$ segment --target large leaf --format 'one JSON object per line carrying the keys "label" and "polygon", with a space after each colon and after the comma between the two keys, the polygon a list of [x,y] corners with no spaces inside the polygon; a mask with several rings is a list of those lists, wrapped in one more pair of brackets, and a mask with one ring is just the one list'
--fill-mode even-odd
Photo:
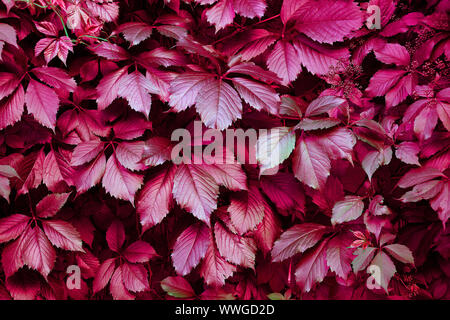
{"label": "large leaf", "polygon": [[172,200],[172,190],[174,181],[175,167],[171,167],[166,169],[152,177],[144,186],[138,197],[136,209],[140,216],[140,221],[145,231],[150,227],[159,223],[169,212]]}
{"label": "large leaf", "polygon": [[333,225],[342,223],[354,220],[360,217],[364,209],[364,203],[362,198],[358,196],[345,196],[344,200],[336,202],[333,208],[332,216],[331,221]]}
{"label": "large leaf", "polygon": [[314,189],[321,189],[323,188],[330,173],[331,166],[331,162],[326,152],[316,138],[312,137],[303,137],[298,140],[292,161],[293,170],[296,177],[302,182]]}
{"label": "large leaf", "polygon": [[264,132],[258,137],[256,158],[261,165],[261,173],[278,165],[288,158],[295,146],[295,133],[293,128],[283,127],[269,129],[271,131]]}
{"label": "large leaf", "polygon": [[209,218],[213,210],[217,208],[216,200],[219,192],[219,186],[210,174],[209,174],[198,165],[189,165],[181,164],[175,173],[173,189],[173,195],[179,205],[188,211],[192,212],[194,216],[203,221],[208,225],[210,225]]}

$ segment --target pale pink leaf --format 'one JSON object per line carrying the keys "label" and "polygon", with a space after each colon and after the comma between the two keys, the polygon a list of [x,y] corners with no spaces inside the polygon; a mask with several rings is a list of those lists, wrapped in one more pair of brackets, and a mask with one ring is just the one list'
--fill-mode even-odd
{"label": "pale pink leaf", "polygon": [[340,277],[346,280],[348,275],[351,271],[351,267],[352,255],[351,251],[348,246],[341,237],[337,236],[330,240],[328,244],[327,251],[327,264],[330,268],[332,272],[333,271]]}
{"label": "pale pink leaf", "polygon": [[92,187],[99,183],[103,176],[105,171],[106,165],[106,157],[102,152],[99,157],[98,155],[92,163],[83,165],[79,167],[75,174],[74,179],[74,183],[78,192],[82,193],[88,190]]}
{"label": "pale pink leaf", "polygon": [[116,155],[118,161],[126,168],[132,170],[143,170],[144,166],[140,163],[142,156],[145,144],[143,141],[136,141],[132,142],[122,142],[118,144],[115,155]]}
{"label": "pale pink leaf", "polygon": [[42,81],[48,85],[57,89],[63,89],[67,91],[72,92],[75,90],[77,85],[74,79],[69,76],[65,71],[59,68],[52,67],[48,67],[44,66],[45,67],[40,67],[32,69],[33,74],[34,74]]}
{"label": "pale pink leaf", "polygon": [[211,241],[206,252],[204,259],[202,263],[200,274],[205,280],[206,284],[215,286],[220,287],[224,285],[226,279],[233,275],[236,270],[235,266],[229,263],[220,255],[213,242]]}
{"label": "pale pink leaf", "polygon": [[293,170],[296,177],[301,181],[312,188],[317,189],[321,189],[323,188],[330,173],[331,165],[330,160],[326,154],[326,152],[315,138],[307,137],[299,140],[294,151],[293,162]]}
{"label": "pale pink leaf", "polygon": [[298,55],[298,52],[295,48],[291,43],[283,40],[277,42],[267,59],[267,65],[269,70],[275,73],[278,77],[282,79],[282,84],[285,85],[296,79],[301,70],[301,64],[298,62],[302,61]]}
{"label": "pale pink leaf", "polygon": [[221,80],[215,79],[210,79],[203,85],[198,94],[196,100],[196,108],[203,122],[207,127],[222,130],[231,125],[234,120],[241,118],[242,108],[241,100],[237,92],[227,83]]}
{"label": "pale pink leaf", "polygon": [[208,247],[211,241],[210,238],[210,231],[203,223],[197,223],[190,226],[179,235],[173,248],[173,252],[171,255],[174,267],[178,274],[185,276],[194,268],[198,265],[200,261],[205,255]]}
{"label": "pale pink leaf", "polygon": [[102,184],[106,191],[113,196],[119,199],[130,201],[134,205],[134,198],[137,191],[141,186],[143,182],[143,176],[129,171],[120,164],[116,156],[117,155],[113,155],[107,160],[106,166],[105,173],[102,180]]}
{"label": "pale pink leaf", "polygon": [[331,222],[333,225],[355,220],[360,217],[364,209],[364,203],[362,198],[358,196],[347,196],[341,201],[336,202],[333,208]]}
{"label": "pale pink leaf", "polygon": [[377,59],[384,63],[389,64],[395,64],[400,66],[404,66],[408,65],[410,60],[410,56],[406,48],[399,44],[395,43],[386,43],[382,48],[374,50]]}
{"label": "pale pink leaf", "polygon": [[100,44],[96,44],[95,47],[93,47],[92,51],[99,56],[105,58],[109,60],[115,60],[119,61],[128,59],[129,55],[127,51],[121,47],[117,45],[107,42],[101,42]]}
{"label": "pale pink leaf", "polygon": [[203,221],[210,226],[210,222],[209,218],[211,214],[217,207],[216,201],[219,193],[219,186],[212,176],[199,166],[197,165],[187,165],[183,164],[178,167],[174,178],[173,191],[173,195],[180,206],[193,214],[194,216]]}
{"label": "pale pink leaf", "polygon": [[262,17],[264,14],[266,8],[266,4],[265,0],[233,0],[233,7],[236,12],[237,13],[242,16],[250,18],[258,17]]}
{"label": "pale pink leaf", "polygon": [[378,285],[381,285],[382,289],[383,287],[387,294],[388,293],[388,289],[389,283],[391,279],[394,275],[396,273],[396,269],[394,264],[387,254],[382,251],[380,251],[375,257],[372,262],[371,265],[373,265],[379,268],[379,273],[378,273],[380,277]]}
{"label": "pale pink leaf", "polygon": [[124,284],[124,277],[123,266],[119,266],[115,271],[111,278],[110,285],[110,290],[111,294],[115,300],[133,300],[136,298],[131,294],[129,293]]}
{"label": "pale pink leaf", "polygon": [[153,27],[143,22],[130,22],[121,25],[117,31],[123,34],[125,39],[133,45],[137,45],[144,40],[150,37],[152,33]]}
{"label": "pale pink leaf", "polygon": [[400,244],[392,244],[384,247],[385,250],[393,257],[399,261],[403,263],[410,264],[414,265],[414,258],[410,249],[404,245]]}
{"label": "pale pink leaf", "polygon": [[150,92],[155,92],[152,84],[144,75],[137,71],[129,74],[125,74],[120,81],[120,86],[117,94],[122,97],[126,98],[132,109],[143,113],[147,118],[150,112],[152,99],[151,99]]}
{"label": "pale pink leaf", "polygon": [[418,154],[420,151],[420,149],[417,143],[413,142],[401,142],[403,143],[399,144],[395,152],[396,157],[402,161],[407,164],[417,165],[420,166],[419,157],[418,159]]}
{"label": "pale pink leaf", "polygon": [[85,141],[78,144],[75,148],[72,154],[71,162],[71,166],[79,166],[88,162],[94,159],[103,149],[104,143],[100,140],[88,140],[90,141]]}
{"label": "pale pink leaf", "polygon": [[249,268],[254,269],[256,249],[256,245],[252,238],[244,238],[230,232],[223,227],[219,222],[214,225],[214,233],[217,246],[220,254],[228,261],[234,264]]}
{"label": "pale pink leaf", "polygon": [[228,210],[232,222],[240,234],[244,234],[255,229],[262,221],[264,217],[264,199],[256,186],[250,186],[249,190],[239,193],[232,197]]}
{"label": "pale pink leaf", "polygon": [[235,88],[243,99],[251,106],[258,110],[264,110],[272,114],[278,114],[278,112],[280,101],[279,95],[276,93],[274,89],[269,86],[258,83],[244,78],[237,77],[232,79]]}
{"label": "pale pink leaf", "polygon": [[233,0],[222,0],[210,8],[205,11],[208,22],[215,25],[216,32],[222,29],[228,25],[232,23],[235,16],[235,13],[233,9]]}
{"label": "pale pink leaf", "polygon": [[93,283],[93,290],[94,294],[106,287],[106,286],[110,280],[114,272],[115,268],[115,258],[111,258],[104,261],[100,266],[95,276]]}
{"label": "pale pink leaf", "polygon": [[97,102],[99,110],[105,109],[118,97],[118,93],[123,81],[127,74],[127,67],[125,67],[114,71],[110,72],[101,79],[96,89],[98,94]]}
{"label": "pale pink leaf", "polygon": [[172,81],[169,89],[170,95],[169,105],[177,111],[182,111],[191,106],[195,103],[198,94],[200,90],[206,84],[206,80],[212,77],[212,75],[207,73],[193,72],[186,72],[181,74],[176,78]]}
{"label": "pale pink leaf", "polygon": [[305,112],[305,116],[307,117],[316,116],[321,114],[326,113],[332,109],[344,103],[346,100],[339,97],[331,96],[321,96],[311,102],[308,106]]}

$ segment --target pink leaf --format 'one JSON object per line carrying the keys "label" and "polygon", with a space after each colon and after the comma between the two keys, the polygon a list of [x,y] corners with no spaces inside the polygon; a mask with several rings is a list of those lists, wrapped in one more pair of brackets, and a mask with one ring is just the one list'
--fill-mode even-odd
{"label": "pink leaf", "polygon": [[434,168],[427,167],[412,169],[405,174],[399,181],[397,185],[402,188],[406,188],[429,181],[438,177],[443,177],[444,175],[438,170]]}
{"label": "pink leaf", "polygon": [[351,271],[351,264],[352,256],[351,251],[348,247],[348,242],[347,244],[341,235],[341,237],[337,236],[330,240],[328,244],[326,257],[328,266],[330,267],[331,271],[333,271],[340,277],[346,280],[348,275]]}
{"label": "pink leaf", "polygon": [[145,230],[161,222],[164,217],[168,214],[171,206],[172,198],[172,190],[174,182],[174,175],[176,170],[175,165],[153,176],[144,186],[139,195],[136,208],[137,212],[140,216],[140,221],[144,231]]}
{"label": "pink leaf", "polygon": [[325,277],[328,272],[328,268],[326,258],[327,246],[327,242],[325,239],[320,245],[304,254],[297,265],[295,273],[296,282],[300,287],[303,292],[309,292],[312,288],[315,283],[320,283]]}
{"label": "pink leaf", "polygon": [[220,254],[228,261],[234,264],[249,268],[254,269],[255,259],[255,255],[256,247],[253,239],[240,237],[239,236],[228,231],[219,223],[214,224],[214,231],[216,243]]}
{"label": "pink leaf", "polygon": [[79,166],[92,160],[102,151],[104,143],[100,140],[90,140],[88,141],[82,142],[76,146],[72,154],[71,162],[71,166]]}
{"label": "pink leaf", "polygon": [[187,165],[183,164],[178,167],[174,178],[173,195],[177,202],[180,206],[193,214],[194,216],[203,221],[208,225],[210,225],[209,216],[217,207],[216,201],[219,193],[219,186],[210,174],[209,174],[198,165]]}
{"label": "pink leaf", "polygon": [[135,298],[133,295],[128,292],[124,284],[124,277],[125,277],[124,273],[123,266],[119,266],[115,271],[111,278],[110,285],[110,290],[111,294],[115,300],[134,300]]}
{"label": "pink leaf", "polygon": [[276,241],[272,250],[272,261],[276,262],[285,260],[314,246],[322,237],[327,231],[327,227],[312,223],[302,223],[294,226],[281,234],[280,238]]}
{"label": "pink leaf", "polygon": [[77,189],[77,191],[81,193],[86,191],[100,182],[104,174],[106,166],[106,157],[102,152],[91,164],[87,164],[80,167],[76,172],[74,178],[74,183]]}
{"label": "pink leaf", "polygon": [[8,96],[18,87],[19,83],[19,79],[13,73],[7,72],[0,72],[0,100]]}
{"label": "pink leaf", "polygon": [[352,265],[354,273],[356,274],[360,271],[366,268],[372,260],[372,259],[377,251],[377,248],[372,247],[368,247],[364,249],[358,248],[353,254],[357,256],[352,262]]}
{"label": "pink leaf", "polygon": [[56,258],[56,254],[54,249],[42,230],[37,226],[30,230],[26,237],[25,243],[23,249],[22,258],[25,264],[41,273],[46,279],[48,275],[53,268]]}
{"label": "pink leaf", "polygon": [[32,114],[39,123],[54,130],[56,122],[56,115],[58,110],[59,104],[59,99],[54,90],[34,80],[30,80],[25,97],[25,102],[27,106],[28,111]]}
{"label": "pink leaf", "polygon": [[303,138],[298,141],[296,148],[294,151],[293,162],[293,168],[296,178],[312,188],[317,189],[322,189],[330,173],[331,163],[325,151],[315,138],[309,137],[307,138]]}
{"label": "pink leaf", "polygon": [[19,85],[13,94],[7,98],[0,101],[0,131],[6,127],[15,123],[21,119],[24,110],[25,98],[24,91],[22,85]]}
{"label": "pink leaf", "polygon": [[136,45],[146,39],[150,37],[152,33],[153,27],[145,23],[141,22],[131,22],[120,25],[118,32],[122,33],[127,41],[131,42],[132,45]]}
{"label": "pink leaf", "polygon": [[122,142],[118,144],[115,155],[116,155],[118,161],[126,168],[130,170],[143,170],[144,166],[138,162],[141,161],[144,148],[144,141],[136,141],[134,142]]}
{"label": "pink leaf", "polygon": [[107,285],[111,278],[114,272],[115,268],[115,258],[111,258],[104,261],[100,266],[97,272],[93,282],[93,288],[94,294],[103,289]]}
{"label": "pink leaf", "polygon": [[57,247],[63,249],[73,251],[84,251],[82,247],[82,241],[78,232],[70,223],[64,221],[56,220],[51,220],[47,221],[42,221],[44,231],[46,235],[52,244]]}
{"label": "pink leaf", "polygon": [[17,35],[15,29],[11,26],[7,24],[3,23],[0,23],[0,41],[3,41],[12,45],[16,47],[18,47],[17,44]]}
{"label": "pink leaf", "polygon": [[170,140],[163,137],[153,137],[145,142],[145,144],[142,156],[144,164],[148,166],[156,166],[161,164],[166,161],[171,159],[172,144]]}
{"label": "pink leaf", "polygon": [[59,68],[49,67],[40,67],[32,69],[33,74],[34,74],[42,81],[48,85],[57,89],[62,89],[71,92],[75,90],[77,85],[74,79],[69,76],[65,71]]}
{"label": "pink leaf", "polygon": [[117,252],[121,251],[121,249],[125,240],[125,232],[123,224],[118,220],[114,220],[109,227],[106,233],[106,238],[109,248],[114,251]]}
{"label": "pink leaf", "polygon": [[21,235],[27,226],[30,219],[30,217],[20,214],[13,214],[13,215],[0,219],[0,243],[6,242],[15,239],[20,235]]}
{"label": "pink leaf", "polygon": [[102,184],[106,191],[116,198],[129,201],[134,204],[134,198],[137,191],[141,186],[143,182],[143,176],[131,172],[126,169],[121,165],[117,159],[116,155],[112,155],[108,160],[106,166],[105,173],[102,180]]}
{"label": "pink leaf", "polygon": [[366,90],[368,94],[372,97],[385,95],[392,87],[396,85],[399,80],[405,75],[405,71],[401,70],[391,69],[389,70],[381,70],[376,72],[370,80],[370,84]]}
{"label": "pink leaf", "polygon": [[228,208],[228,212],[230,213],[230,217],[233,224],[239,232],[240,234],[244,234],[255,229],[258,224],[262,222],[264,215],[264,200],[257,187],[251,186],[248,191],[243,192],[238,194],[231,198],[231,202]]}
{"label": "pink leaf", "polygon": [[445,225],[447,221],[450,217],[450,183],[448,182],[443,185],[441,192],[435,198],[430,201],[431,206],[438,214],[440,220],[442,221],[443,225]]}
{"label": "pink leaf", "polygon": [[151,99],[150,92],[156,93],[154,88],[152,84],[144,75],[137,71],[129,74],[125,74],[121,79],[121,83],[118,91],[118,95],[122,97],[126,98],[132,109],[143,113],[147,118],[149,114],[151,107]]}
{"label": "pink leaf", "polygon": [[263,221],[258,225],[256,230],[253,232],[255,239],[264,253],[265,255],[272,250],[275,241],[279,236],[281,232],[281,229],[279,221],[270,207],[267,203],[265,203],[264,216]]}
{"label": "pink leaf", "polygon": [[331,221],[333,225],[355,220],[360,217],[364,209],[364,203],[362,198],[358,196],[345,196],[344,200],[336,202],[333,208]]}
{"label": "pink leaf", "polygon": [[41,218],[47,218],[55,216],[59,211],[63,207],[67,201],[71,193],[63,193],[61,194],[52,194],[48,195],[41,200],[36,206],[36,215]]}
{"label": "pink leaf", "polygon": [[346,101],[346,100],[338,97],[332,96],[321,96],[311,102],[308,106],[305,112],[305,116],[307,117],[316,116],[327,112],[336,107],[337,107]]}
{"label": "pink leaf", "polygon": [[149,261],[149,260],[157,255],[155,251],[151,245],[141,240],[139,240],[134,242],[125,249],[122,253],[127,260],[132,263],[144,263]]}
{"label": "pink leaf", "polygon": [[232,23],[235,15],[233,8],[232,0],[222,0],[212,7],[206,10],[207,21],[212,24],[214,24],[217,32],[221,29]]}
{"label": "pink leaf", "polygon": [[237,13],[242,16],[250,18],[258,17],[262,17],[264,14],[266,7],[266,5],[265,0],[233,0],[233,7],[236,12]]}
{"label": "pink leaf", "polygon": [[191,298],[195,296],[195,293],[190,285],[183,277],[177,276],[175,277],[168,277],[161,281],[161,286],[163,290],[173,297],[185,299]]}
{"label": "pink leaf", "polygon": [[282,84],[285,85],[296,79],[301,70],[300,57],[298,56],[298,52],[295,48],[291,43],[283,40],[277,42],[267,59],[267,65],[270,71],[274,72],[283,80]]}
{"label": "pink leaf", "polygon": [[211,240],[206,253],[202,265],[200,273],[205,280],[206,284],[220,287],[225,284],[225,280],[231,276],[236,271],[236,267],[229,263],[220,255],[213,242]]}
{"label": "pink leaf", "polygon": [[392,244],[384,247],[385,250],[393,257],[399,261],[403,263],[410,264],[414,265],[414,259],[412,253],[409,248],[404,245],[398,244]]}
{"label": "pink leaf", "polygon": [[203,85],[198,94],[196,101],[196,108],[203,122],[207,127],[222,130],[231,125],[234,120],[241,118],[242,108],[241,100],[236,91],[227,83],[221,80],[210,79]]}
{"label": "pink leaf", "polygon": [[51,150],[47,155],[44,161],[43,168],[43,181],[49,190],[56,192],[58,191],[58,187],[62,185],[73,185],[72,179],[74,171],[70,166],[66,159],[61,153],[54,150]]}
{"label": "pink leaf", "polygon": [[207,82],[207,80],[212,77],[211,74],[205,73],[195,72],[186,72],[181,74],[171,82],[170,89],[169,88],[170,96],[169,105],[177,111],[182,111],[191,106],[195,103],[197,96],[199,92]]}
{"label": "pink leaf", "polygon": [[417,143],[413,142],[401,142],[403,143],[399,144],[397,148],[395,153],[396,157],[402,161],[407,164],[417,165],[420,166],[419,157],[418,159],[418,154],[420,151],[420,149]]}
{"label": "pink leaf", "polygon": [[295,27],[298,31],[303,33],[314,40],[320,42],[333,43],[337,41],[341,41],[353,31],[358,29],[362,26],[363,20],[363,15],[356,3],[351,1],[344,2],[340,1],[320,0],[320,1],[309,2],[297,9],[292,17],[296,22]]}
{"label": "pink leaf", "polygon": [[280,99],[277,93],[269,86],[264,85],[244,78],[237,77],[232,79],[235,87],[239,94],[247,103],[253,107],[258,110],[264,110],[272,114],[278,114],[278,107],[280,103]]}
{"label": "pink leaf", "polygon": [[372,266],[373,265],[379,268],[379,274],[380,276],[379,283],[377,284],[381,285],[388,294],[388,290],[389,282],[396,272],[396,270],[395,266],[390,258],[382,251],[380,251],[375,257],[372,262]]}
{"label": "pink leaf", "polygon": [[108,74],[101,79],[97,87],[97,91],[98,95],[97,102],[99,110],[105,109],[118,97],[118,93],[124,80],[127,75],[127,68],[125,67],[114,71],[113,71]]}
{"label": "pink leaf", "polygon": [[126,289],[133,292],[141,292],[149,289],[148,273],[144,266],[140,265],[132,264],[126,262],[121,266],[122,270],[122,278]]}
{"label": "pink leaf", "polygon": [[94,53],[101,57],[105,58],[109,60],[114,60],[118,61],[125,60],[129,58],[129,56],[126,50],[119,46],[108,42],[100,42],[102,43],[96,45],[92,50]]}
{"label": "pink leaf", "polygon": [[387,43],[380,49],[375,49],[374,51],[377,59],[384,63],[389,64],[395,64],[400,66],[404,66],[408,65],[410,60],[410,56],[406,48],[399,44],[395,43]]}
{"label": "pink leaf", "polygon": [[197,223],[192,225],[182,232],[178,237],[173,249],[172,258],[173,264],[176,271],[183,276],[187,275],[192,269],[196,267],[205,254],[210,243],[210,231],[203,223]]}

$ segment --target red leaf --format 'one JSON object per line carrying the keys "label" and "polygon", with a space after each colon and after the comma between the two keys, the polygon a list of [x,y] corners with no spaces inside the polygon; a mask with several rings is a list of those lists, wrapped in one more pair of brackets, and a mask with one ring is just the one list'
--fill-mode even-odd
{"label": "red leaf", "polygon": [[195,296],[195,293],[192,288],[190,284],[183,278],[179,276],[174,277],[168,277],[161,281],[161,286],[163,290],[173,297],[185,299],[191,298]]}
{"label": "red leaf", "polygon": [[114,220],[109,227],[106,233],[106,238],[109,248],[114,251],[117,252],[121,251],[121,249],[125,240],[125,232],[123,224],[119,221],[118,220]]}
{"label": "red leaf", "polygon": [[134,242],[125,249],[122,253],[123,255],[129,262],[134,263],[144,263],[149,261],[149,260],[157,255],[155,251],[151,245],[146,242],[139,240],[135,242]]}
{"label": "red leaf", "polygon": [[24,110],[25,98],[24,91],[22,85],[19,85],[13,94],[4,100],[0,100],[0,131],[6,127],[15,123],[21,119]]}
{"label": "red leaf", "polygon": [[236,267],[229,263],[220,255],[213,242],[211,241],[206,252],[202,265],[200,273],[203,278],[207,284],[219,287],[223,286],[225,284],[225,280],[231,276],[236,271]]}

